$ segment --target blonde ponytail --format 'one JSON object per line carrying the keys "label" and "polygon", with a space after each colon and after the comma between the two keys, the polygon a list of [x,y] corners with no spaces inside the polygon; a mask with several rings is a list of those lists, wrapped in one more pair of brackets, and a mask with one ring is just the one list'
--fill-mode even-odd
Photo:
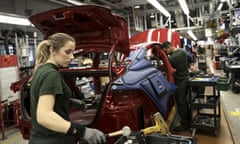
{"label": "blonde ponytail", "polygon": [[35,68],[34,67],[35,71],[39,65],[46,63],[47,59],[48,60],[50,53],[49,49],[50,45],[48,40],[43,40],[43,41],[39,43],[37,48],[36,51],[36,55]]}
{"label": "blonde ponytail", "polygon": [[40,65],[46,63],[46,61],[47,61],[50,54],[49,49],[50,45],[48,41],[49,40],[45,40],[41,42],[40,42],[37,48],[36,55],[36,64]]}

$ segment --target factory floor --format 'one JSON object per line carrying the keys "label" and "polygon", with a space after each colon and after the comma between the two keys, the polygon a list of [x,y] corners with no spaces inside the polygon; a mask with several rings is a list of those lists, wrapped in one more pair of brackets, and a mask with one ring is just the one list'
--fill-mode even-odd
{"label": "factory floor", "polygon": [[[198,144],[240,144],[240,93],[238,94],[234,93],[230,90],[226,91],[222,91],[220,92],[221,104],[221,121],[217,136],[211,133],[204,131],[196,131],[195,137],[197,138]],[[0,140],[0,144],[28,144],[28,140],[23,140],[21,135],[18,129],[11,129],[6,132],[6,135],[8,137],[4,140]],[[222,75],[224,74],[220,71],[216,71],[213,66],[211,60],[206,60],[209,62],[208,65],[208,71],[211,73],[218,73],[218,75]],[[179,133],[175,134],[186,136],[192,136],[192,132],[190,130]]]}
{"label": "factory floor", "polygon": [[[221,104],[222,108],[221,113],[221,124],[217,136],[215,136],[211,133],[203,131],[196,131],[195,137],[197,138],[198,142],[198,144],[239,144],[240,142],[240,94],[236,94],[232,93],[229,89],[229,91],[222,91],[221,94]],[[28,144],[28,141],[23,139],[18,129],[13,128],[13,129],[8,130],[6,133],[7,138],[4,140],[0,140],[0,144]],[[186,136],[190,136],[192,135],[191,131],[183,131],[185,132],[177,133],[177,134]]]}

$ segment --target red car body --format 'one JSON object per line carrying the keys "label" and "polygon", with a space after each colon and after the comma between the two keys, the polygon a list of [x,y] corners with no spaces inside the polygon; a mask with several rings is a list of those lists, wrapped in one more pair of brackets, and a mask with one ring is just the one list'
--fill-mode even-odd
{"label": "red car body", "polygon": [[[101,95],[98,105],[93,108],[89,109],[84,112],[75,109],[71,109],[70,112],[71,119],[87,126],[97,128],[106,133],[112,132],[120,129],[127,124],[133,131],[137,131],[141,129],[152,125],[152,117],[154,113],[159,112],[159,110],[150,97],[143,91],[139,89],[131,90],[125,90],[115,91],[111,89],[112,85],[116,79],[122,76],[126,70],[127,64],[123,64],[124,58],[128,56],[131,51],[137,48],[144,43],[146,48],[150,51],[155,51],[155,55],[161,62],[162,71],[166,74],[167,79],[172,83],[174,82],[173,76],[174,70],[171,66],[165,53],[153,44],[158,44],[162,41],[155,40],[147,41],[137,36],[130,38],[131,47],[129,44],[128,30],[126,22],[123,18],[112,14],[110,10],[99,6],[76,6],[57,9],[35,15],[30,17],[31,22],[44,34],[45,38],[51,34],[58,32],[63,32],[72,35],[76,40],[76,49],[75,54],[76,56],[94,53],[92,67],[65,69],[60,70],[62,75],[71,88],[73,92],[76,91],[75,81],[76,77],[92,77],[95,88],[95,94]],[[26,116],[28,102],[25,101],[25,97],[28,97],[25,86],[26,84],[21,87],[21,100],[25,103],[21,105],[21,114],[19,124],[20,131],[25,139],[29,138],[31,126],[31,118]],[[108,66],[104,67],[99,66],[102,51],[108,54]],[[170,97],[168,101],[168,107],[165,119],[167,119],[173,107],[172,97]],[[109,77],[109,82],[104,87],[102,86],[101,77]],[[22,83],[18,82],[10,88],[17,90]],[[147,37],[147,35],[143,33],[141,37]]]}

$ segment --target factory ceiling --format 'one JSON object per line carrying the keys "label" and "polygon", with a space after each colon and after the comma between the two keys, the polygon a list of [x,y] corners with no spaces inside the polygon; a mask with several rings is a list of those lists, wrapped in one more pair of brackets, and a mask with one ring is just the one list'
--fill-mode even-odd
{"label": "factory ceiling", "polygon": [[[220,25],[222,17],[227,19],[224,21],[230,21],[228,15],[230,8],[239,6],[237,2],[230,2],[226,0],[186,0],[188,6],[189,12],[189,16],[185,15],[180,6],[178,0],[158,0],[159,3],[169,12],[171,16],[170,18],[165,16],[158,10],[149,3],[148,0],[48,0],[54,2],[61,2],[62,4],[69,5],[94,4],[104,6],[110,8],[113,12],[126,18],[129,22],[129,27],[136,30],[136,32],[141,31],[152,28],[163,28],[161,27],[171,28],[179,31],[182,33],[191,28],[198,36],[201,39],[205,38],[204,31],[205,28],[209,27],[209,22],[210,24],[212,20],[216,26]],[[220,3],[223,3],[221,10],[217,10]]]}
{"label": "factory ceiling", "polygon": [[[127,20],[130,33],[130,37],[131,36],[141,31],[153,28],[170,28],[177,31],[181,32],[182,35],[185,35],[186,31],[190,29],[194,32],[199,39],[205,39],[205,28],[213,28],[217,29],[224,20],[225,24],[230,22],[231,10],[234,8],[238,8],[239,4],[237,0],[156,0],[158,2],[162,5],[163,9],[166,9],[167,13],[161,12],[148,1],[155,1],[153,0],[11,0],[7,2],[0,2],[0,7],[2,12],[17,13],[15,14],[28,16],[32,15],[49,10],[61,7],[78,5],[89,4],[98,5],[106,7],[110,9],[114,13],[123,17]],[[186,1],[189,10],[189,14],[187,15],[183,11],[180,5],[184,1]],[[221,2],[223,7],[219,10],[217,9]]]}

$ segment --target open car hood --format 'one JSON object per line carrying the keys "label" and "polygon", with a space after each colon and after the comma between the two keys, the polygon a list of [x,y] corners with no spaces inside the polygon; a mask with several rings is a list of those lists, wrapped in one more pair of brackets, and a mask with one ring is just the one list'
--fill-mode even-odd
{"label": "open car hood", "polygon": [[76,53],[82,52],[103,51],[109,51],[114,46],[116,51],[122,52],[128,55],[129,51],[129,41],[127,25],[126,21],[122,18],[118,16],[112,14],[110,10],[106,8],[101,7],[92,5],[85,5],[83,6],[65,7],[41,13],[34,15],[29,18],[32,23],[44,34],[45,38],[50,35],[57,32],[61,32],[68,33],[76,39]]}

